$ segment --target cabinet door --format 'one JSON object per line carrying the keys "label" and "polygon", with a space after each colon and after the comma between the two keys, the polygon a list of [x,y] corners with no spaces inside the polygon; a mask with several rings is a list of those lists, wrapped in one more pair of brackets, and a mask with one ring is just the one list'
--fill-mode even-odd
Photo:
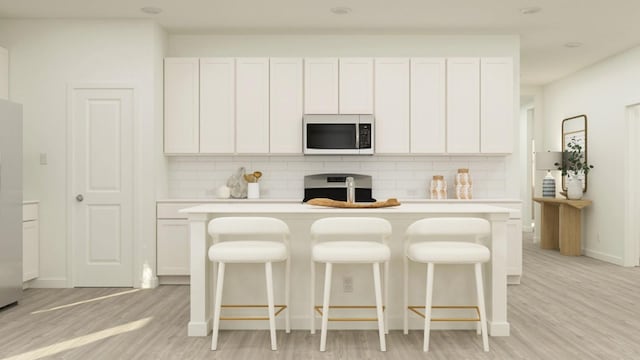
{"label": "cabinet door", "polygon": [[200,64],[200,153],[234,153],[235,149],[235,60],[231,58],[202,58]]}
{"label": "cabinet door", "polygon": [[511,58],[481,58],[481,105],[480,132],[481,136],[480,143],[482,153],[512,153],[512,135],[513,123],[515,118],[514,99],[513,62]]}
{"label": "cabinet door", "polygon": [[265,154],[269,152],[269,58],[237,58],[236,63],[236,153]]}
{"label": "cabinet door", "polygon": [[39,276],[39,222],[35,220],[23,222],[23,281],[31,280]]}
{"label": "cabinet door", "polygon": [[304,65],[304,114],[338,114],[338,58],[306,58]]}
{"label": "cabinet door", "polygon": [[164,72],[164,153],[198,153],[199,148],[199,58],[166,58]]}
{"label": "cabinet door", "polygon": [[480,70],[478,58],[452,58],[447,60],[447,153],[478,153],[480,149]]}
{"label": "cabinet door", "polygon": [[341,58],[339,70],[339,114],[373,114],[373,58]]}
{"label": "cabinet door", "polygon": [[188,220],[157,220],[157,275],[190,275],[190,270],[189,231]]}
{"label": "cabinet door", "polygon": [[0,47],[0,99],[9,100],[9,56],[8,51],[4,48]]}
{"label": "cabinet door", "polygon": [[446,100],[445,96],[446,82],[446,62],[444,58],[413,58],[411,62],[411,153],[445,153],[446,127]]}
{"label": "cabinet door", "polygon": [[270,58],[270,65],[270,153],[302,154],[302,127],[303,105],[303,67],[301,58]]}
{"label": "cabinet door", "polygon": [[375,115],[376,137],[375,142],[376,146],[375,153],[408,153],[410,149],[409,143],[410,125],[409,113],[410,105],[410,95],[409,58],[376,58],[375,63]]}

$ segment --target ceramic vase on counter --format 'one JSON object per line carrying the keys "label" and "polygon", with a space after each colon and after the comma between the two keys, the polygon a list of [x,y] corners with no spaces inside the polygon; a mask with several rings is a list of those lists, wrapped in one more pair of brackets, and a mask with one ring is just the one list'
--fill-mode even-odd
{"label": "ceramic vase on counter", "polygon": [[571,200],[577,200],[581,199],[583,195],[583,191],[582,180],[574,176],[569,176],[567,180],[567,198]]}
{"label": "ceramic vase on counter", "polygon": [[456,199],[472,199],[472,181],[469,172],[469,170],[465,168],[460,168],[462,169],[458,169],[458,173],[456,175],[455,181]]}
{"label": "ceramic vase on counter", "polygon": [[248,183],[247,186],[247,198],[250,199],[257,199],[260,197],[259,184],[258,182],[254,182],[252,183]]}
{"label": "ceramic vase on counter", "polygon": [[431,199],[447,199],[447,184],[442,175],[434,175],[431,182],[430,189]]}

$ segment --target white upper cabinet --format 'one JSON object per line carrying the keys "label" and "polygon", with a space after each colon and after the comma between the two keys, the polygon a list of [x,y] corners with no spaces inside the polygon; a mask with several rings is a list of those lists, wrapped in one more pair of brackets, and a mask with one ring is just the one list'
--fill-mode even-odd
{"label": "white upper cabinet", "polygon": [[164,153],[199,153],[199,58],[165,58],[164,79]]}
{"label": "white upper cabinet", "polygon": [[410,135],[410,67],[408,58],[375,58],[375,110],[374,114],[376,130],[375,135],[376,153],[409,153],[410,149],[409,141]]}
{"label": "white upper cabinet", "polygon": [[233,153],[235,148],[235,58],[201,58],[200,63],[200,153]]}
{"label": "white upper cabinet", "polygon": [[481,73],[480,77],[481,87],[480,141],[482,153],[509,153],[513,151],[512,146],[514,114],[514,103],[513,62],[511,58],[481,58]]}
{"label": "white upper cabinet", "polygon": [[338,114],[338,58],[306,58],[304,65],[304,114]]}
{"label": "white upper cabinet", "polygon": [[373,58],[340,58],[339,77],[339,114],[373,114]]}
{"label": "white upper cabinet", "polygon": [[236,58],[236,153],[261,154],[269,153],[269,58]]}
{"label": "white upper cabinet", "polygon": [[468,154],[480,152],[480,58],[448,58],[447,63],[447,153],[461,153]]}
{"label": "white upper cabinet", "polygon": [[270,58],[270,65],[270,147],[270,153],[302,154],[302,128],[303,106],[303,66],[301,58]]}
{"label": "white upper cabinet", "polygon": [[0,99],[9,100],[9,55],[7,49],[0,47]]}
{"label": "white upper cabinet", "polygon": [[446,60],[442,58],[412,58],[411,64],[411,153],[446,153]]}

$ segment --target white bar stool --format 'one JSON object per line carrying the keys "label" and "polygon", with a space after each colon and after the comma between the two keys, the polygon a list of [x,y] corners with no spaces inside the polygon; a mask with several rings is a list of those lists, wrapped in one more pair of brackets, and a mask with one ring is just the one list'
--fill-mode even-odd
{"label": "white bar stool", "polygon": [[[218,262],[218,268],[214,308],[212,343],[212,350],[217,350],[217,344],[220,320],[269,320],[272,350],[277,350],[275,316],[279,314],[286,309],[285,318],[286,333],[290,333],[290,317],[288,308],[290,297],[290,268],[288,240],[290,232],[286,223],[279,219],[264,217],[224,217],[211,220],[208,226],[208,231],[213,240],[213,245],[209,248],[208,255],[211,262]],[[221,305],[226,263],[264,263],[265,267],[267,298],[268,305]],[[285,305],[274,305],[272,263],[285,261]],[[266,308],[268,312],[268,317],[220,317],[221,308]],[[277,313],[274,308],[278,307]]]}
{"label": "white bar stool", "polygon": [[[490,251],[486,246],[476,243],[490,235],[490,224],[487,220],[480,218],[459,218],[430,218],[419,220],[410,225],[406,232],[404,268],[404,334],[408,334],[408,310],[424,317],[424,340],[423,351],[429,351],[429,338],[431,321],[479,321],[477,332],[482,334],[484,352],[489,350],[483,285],[482,264],[490,260]],[[475,275],[477,295],[477,306],[433,306],[432,302],[434,267],[435,264],[473,264],[475,268]],[[415,310],[423,306],[409,306],[408,301],[409,297],[408,274],[409,268],[408,260],[427,264],[425,314]],[[475,309],[479,318],[461,319],[435,319],[431,317],[432,308]],[[452,238],[458,240],[470,240],[473,242],[465,241],[447,241]]]}
{"label": "white bar stool", "polygon": [[[320,351],[326,351],[326,338],[328,321],[378,321],[378,327],[381,351],[386,351],[385,333],[387,332],[383,312],[387,299],[388,262],[390,257],[390,249],[387,243],[392,231],[391,225],[386,219],[366,217],[335,217],[321,219],[314,222],[311,227],[312,250],[311,273],[311,333],[315,334],[315,311],[319,312],[322,317]],[[333,263],[344,264],[372,264],[376,306],[330,306],[330,300],[332,269]],[[376,308],[377,318],[329,318],[329,308]],[[322,311],[319,306],[315,306],[315,272],[316,262],[325,263],[325,278]],[[383,303],[380,276],[380,263],[384,263],[384,301]]]}

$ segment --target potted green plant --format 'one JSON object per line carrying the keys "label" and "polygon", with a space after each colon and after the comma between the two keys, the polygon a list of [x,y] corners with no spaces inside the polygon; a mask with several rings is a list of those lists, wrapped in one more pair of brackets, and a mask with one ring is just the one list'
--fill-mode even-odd
{"label": "potted green plant", "polygon": [[567,144],[567,149],[564,151],[562,164],[556,162],[555,164],[562,173],[563,176],[567,175],[567,197],[570,199],[581,199],[583,192],[582,178],[584,178],[594,166],[588,163],[585,157],[583,145],[581,143],[577,138],[573,137]]}

